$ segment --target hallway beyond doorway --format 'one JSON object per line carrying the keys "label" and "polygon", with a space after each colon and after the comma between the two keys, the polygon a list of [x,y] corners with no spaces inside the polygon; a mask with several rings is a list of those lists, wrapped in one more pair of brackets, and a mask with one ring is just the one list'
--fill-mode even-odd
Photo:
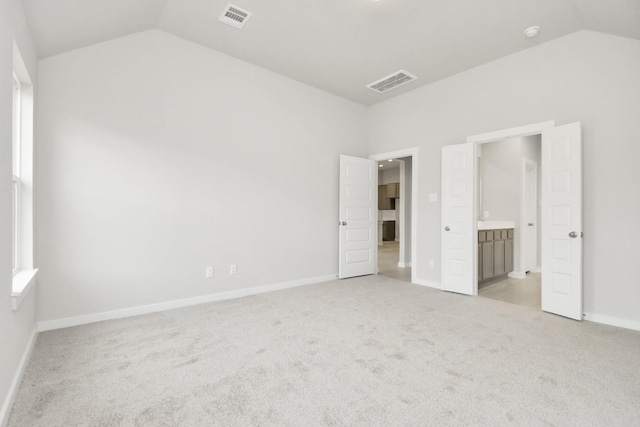
{"label": "hallway beyond doorway", "polygon": [[408,282],[411,282],[411,268],[407,267],[403,268],[398,267],[399,253],[399,241],[384,241],[382,246],[378,246],[378,274],[389,277]]}

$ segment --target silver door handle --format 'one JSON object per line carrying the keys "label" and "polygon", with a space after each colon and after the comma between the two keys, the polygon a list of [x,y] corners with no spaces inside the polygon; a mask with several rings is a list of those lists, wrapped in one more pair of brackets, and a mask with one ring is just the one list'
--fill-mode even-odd
{"label": "silver door handle", "polygon": [[343,221],[338,225],[346,226],[347,224],[348,223]]}
{"label": "silver door handle", "polygon": [[533,225],[534,227],[534,223],[528,223],[528,226],[532,227]]}
{"label": "silver door handle", "polygon": [[569,237],[573,238],[577,238],[578,236],[577,232],[573,231],[569,233]]}
{"label": "silver door handle", "polygon": [[450,227],[448,226],[447,226],[443,229],[446,231],[450,231]]}

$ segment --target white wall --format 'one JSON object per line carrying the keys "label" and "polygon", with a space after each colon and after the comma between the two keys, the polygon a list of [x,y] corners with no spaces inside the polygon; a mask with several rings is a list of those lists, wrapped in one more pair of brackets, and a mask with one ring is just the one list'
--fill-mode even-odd
{"label": "white wall", "polygon": [[[550,120],[560,124],[582,121],[583,130],[584,307],[586,312],[636,322],[640,321],[640,290],[632,268],[640,251],[640,223],[636,220],[640,207],[640,194],[637,190],[640,173],[637,163],[640,156],[640,144],[636,144],[640,130],[640,122],[637,118],[640,105],[640,41],[587,31],[581,31],[461,73],[371,107],[368,116],[369,153],[387,152],[417,146],[420,151],[420,197],[418,201],[418,230],[417,279],[440,283],[440,203],[428,202],[427,193],[440,193],[441,146],[465,142],[468,136]],[[434,268],[428,268],[428,259],[436,259]]]}
{"label": "white wall", "polygon": [[384,169],[380,171],[379,185],[390,183],[396,183],[400,182],[400,168],[394,168],[392,169]]}
{"label": "white wall", "polygon": [[[365,157],[365,108],[361,106],[155,29],[70,52],[40,61],[38,204],[40,270],[39,320],[46,321],[228,291],[336,274],[338,257],[338,191],[339,153]],[[215,266],[215,279],[205,279],[205,266]],[[229,264],[237,264],[237,276],[229,276]]]}
{"label": "white wall", "polygon": [[522,150],[520,137],[506,140],[481,144],[482,201],[483,217],[485,212],[489,212],[489,217],[484,217],[483,220],[506,221],[518,222],[520,217],[520,204],[521,184],[520,179],[522,171]]}
{"label": "white wall", "polygon": [[2,178],[0,184],[0,266],[0,424],[6,421],[11,398],[12,384],[16,379],[23,356],[29,347],[30,339],[35,331],[36,295],[33,291],[25,297],[17,311],[13,311],[11,307],[12,275],[12,190],[11,186],[12,164],[11,160],[12,138],[12,92],[13,42],[14,38],[23,57],[32,81],[36,82],[36,53],[25,20],[21,2],[14,0],[0,2],[0,174]]}

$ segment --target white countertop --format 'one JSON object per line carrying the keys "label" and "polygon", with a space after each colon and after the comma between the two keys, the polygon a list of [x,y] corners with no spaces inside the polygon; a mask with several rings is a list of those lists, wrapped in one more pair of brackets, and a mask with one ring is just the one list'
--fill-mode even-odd
{"label": "white countertop", "polygon": [[478,230],[482,230],[503,229],[514,228],[514,221],[478,221]]}
{"label": "white countertop", "polygon": [[378,213],[378,220],[381,221],[396,221],[397,219],[397,211],[395,210],[379,210]]}

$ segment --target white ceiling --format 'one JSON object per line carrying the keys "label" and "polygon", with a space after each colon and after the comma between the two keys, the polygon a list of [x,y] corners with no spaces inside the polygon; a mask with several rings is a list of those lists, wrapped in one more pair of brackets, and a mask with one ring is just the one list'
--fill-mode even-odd
{"label": "white ceiling", "polygon": [[[290,0],[230,0],[233,4],[254,13],[242,31],[219,22],[218,17],[228,2],[224,0],[22,0],[39,56],[43,58],[114,38],[154,28],[165,31],[365,105],[370,105],[484,63],[582,29],[595,30],[640,40],[640,0]],[[418,77],[416,81],[381,95],[364,86],[403,68]],[[542,28],[537,38],[529,39],[523,35],[524,28],[537,24]]]}

